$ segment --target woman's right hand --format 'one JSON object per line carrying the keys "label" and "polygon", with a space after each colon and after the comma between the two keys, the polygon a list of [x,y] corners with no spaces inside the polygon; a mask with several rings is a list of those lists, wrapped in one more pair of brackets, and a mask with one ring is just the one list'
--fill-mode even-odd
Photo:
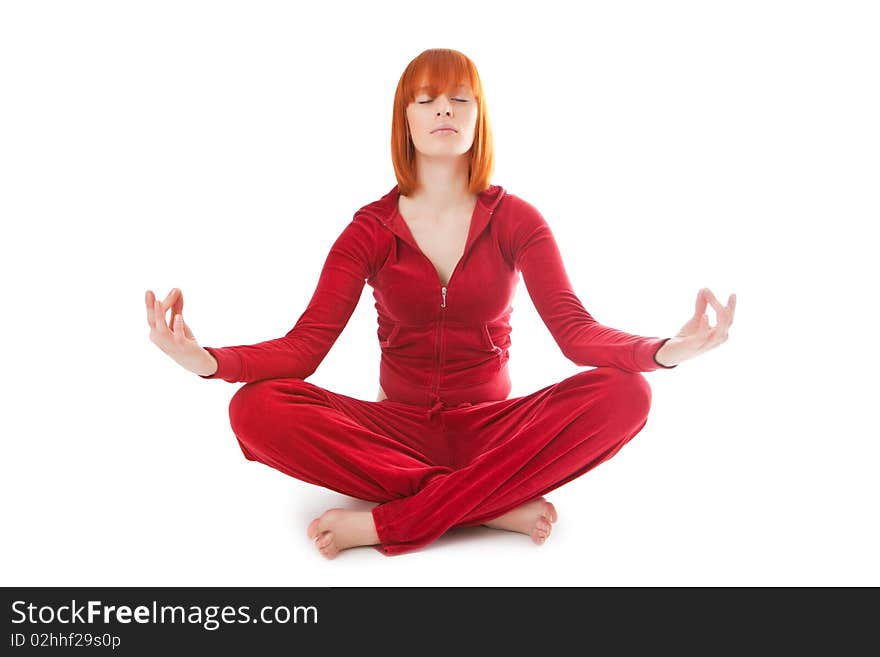
{"label": "woman's right hand", "polygon": [[[182,317],[183,297],[181,290],[174,287],[163,302],[158,301],[151,290],[147,290],[145,299],[148,323],[150,327],[150,340],[180,365],[186,369],[202,376],[207,376],[216,372],[218,366],[214,357],[197,343],[192,332]],[[171,326],[166,322],[165,313],[171,307]]]}

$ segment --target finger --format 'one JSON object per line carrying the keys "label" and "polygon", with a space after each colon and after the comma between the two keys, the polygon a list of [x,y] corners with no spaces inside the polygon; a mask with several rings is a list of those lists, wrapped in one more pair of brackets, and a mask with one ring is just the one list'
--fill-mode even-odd
{"label": "finger", "polygon": [[698,348],[700,352],[713,348],[716,344],[718,342],[717,337],[719,335],[717,323],[715,327],[710,326],[708,317],[707,315],[702,323],[699,335],[700,343]]}
{"label": "finger", "polygon": [[151,290],[147,290],[145,296],[148,323],[151,328],[155,327],[154,326],[155,304],[155,296]]}
{"label": "finger", "polygon": [[183,302],[182,291],[178,288],[173,288],[169,293],[163,303],[163,309],[166,310],[170,307],[172,309],[170,326],[173,331],[174,324],[173,324],[175,316],[182,313],[183,307]]}
{"label": "finger", "polygon": [[184,330],[184,334],[186,338],[194,340],[194,335],[188,325],[185,321],[182,315],[180,315],[180,319],[182,326]]}
{"label": "finger", "polygon": [[184,331],[182,321],[182,316],[179,314],[172,314],[172,327],[173,333],[176,339],[182,340],[184,337]]}
{"label": "finger", "polygon": [[694,318],[698,317],[704,314],[707,306],[707,302],[704,293],[706,289],[705,287],[698,292],[696,301],[695,305],[695,309]]}
{"label": "finger", "polygon": [[708,338],[711,329],[709,323],[708,315],[704,314],[701,319],[700,325],[699,332],[700,337],[704,340]]}
{"label": "finger", "polygon": [[178,288],[174,288],[169,294],[164,303],[165,308],[171,308],[173,314],[181,314],[183,309],[183,302],[182,291]]}
{"label": "finger", "polygon": [[183,297],[182,290],[176,287],[176,292],[177,294],[176,299],[174,302],[172,310],[174,314],[182,314],[183,310]]}
{"label": "finger", "polygon": [[166,310],[172,306],[175,301],[177,296],[178,290],[177,288],[173,288],[168,294],[162,304],[164,309]]}
{"label": "finger", "polygon": [[720,303],[712,292],[707,288],[705,288],[705,293],[708,300],[711,304],[716,313],[716,317],[722,313],[725,312],[725,308]]}
{"label": "finger", "polygon": [[168,327],[166,323],[164,307],[163,309],[162,305],[160,301],[156,300],[154,308],[155,316],[155,322],[154,327],[160,332],[168,332]]}
{"label": "finger", "polygon": [[718,326],[722,322],[724,314],[724,307],[718,301],[712,291],[707,287],[703,287],[703,295],[710,304],[712,304],[712,308],[715,312],[715,326]]}
{"label": "finger", "polygon": [[731,294],[729,298],[727,306],[720,306],[720,303],[716,308],[716,315],[719,318],[715,326],[721,330],[722,334],[726,336],[727,331],[732,322],[733,316],[733,312],[735,309],[735,295]]}

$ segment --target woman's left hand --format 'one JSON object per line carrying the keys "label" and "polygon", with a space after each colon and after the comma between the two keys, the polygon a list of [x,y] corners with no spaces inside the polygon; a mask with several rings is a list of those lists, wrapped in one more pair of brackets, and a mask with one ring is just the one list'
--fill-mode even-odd
{"label": "woman's left hand", "polygon": [[[696,302],[695,313],[674,337],[669,339],[657,353],[655,357],[658,362],[666,366],[672,366],[701,354],[716,347],[728,339],[728,332],[733,321],[736,303],[736,294],[730,295],[726,306],[722,306],[711,291],[707,288],[703,288],[698,293]],[[716,326],[710,327],[706,311],[708,303],[711,303],[716,314]]]}

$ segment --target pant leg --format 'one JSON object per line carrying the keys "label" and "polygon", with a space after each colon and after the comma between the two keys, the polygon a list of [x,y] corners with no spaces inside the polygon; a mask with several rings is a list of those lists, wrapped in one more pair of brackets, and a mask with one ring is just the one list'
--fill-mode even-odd
{"label": "pant leg", "polygon": [[301,379],[283,378],[246,383],[232,397],[228,408],[232,429],[246,458],[261,462],[294,478],[364,500],[381,502],[413,495],[435,477],[449,474],[448,452],[442,435],[426,421],[424,408],[386,400],[374,402],[360,400],[333,392]]}
{"label": "pant leg", "polygon": [[372,510],[381,545],[376,548],[388,555],[398,554],[419,548],[436,539],[451,527],[484,523],[581,475],[612,456],[645,426],[651,401],[650,387],[644,375],[607,367],[584,371],[529,395],[507,400],[441,411],[447,438],[452,446],[454,471],[431,479],[416,495],[380,504]]}

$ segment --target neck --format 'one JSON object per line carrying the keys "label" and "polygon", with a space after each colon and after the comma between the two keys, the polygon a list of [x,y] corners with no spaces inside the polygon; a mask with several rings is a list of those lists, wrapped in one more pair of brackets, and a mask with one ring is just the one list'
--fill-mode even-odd
{"label": "neck", "polygon": [[453,159],[425,156],[419,153],[416,160],[416,168],[420,187],[410,195],[411,199],[420,201],[432,207],[440,208],[454,206],[473,196],[468,189],[468,157],[460,156]]}

